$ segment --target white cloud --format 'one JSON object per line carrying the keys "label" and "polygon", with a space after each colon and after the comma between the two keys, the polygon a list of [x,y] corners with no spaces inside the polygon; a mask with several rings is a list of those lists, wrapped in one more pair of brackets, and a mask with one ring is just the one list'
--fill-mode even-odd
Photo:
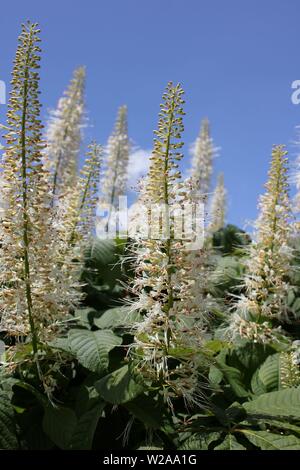
{"label": "white cloud", "polygon": [[136,149],[131,154],[129,158],[128,173],[128,188],[130,189],[136,186],[138,181],[141,177],[146,176],[149,167],[150,157],[152,150]]}

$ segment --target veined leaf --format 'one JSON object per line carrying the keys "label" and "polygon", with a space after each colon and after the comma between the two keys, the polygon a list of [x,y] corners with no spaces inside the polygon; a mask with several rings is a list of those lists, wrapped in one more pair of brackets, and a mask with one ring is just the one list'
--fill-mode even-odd
{"label": "veined leaf", "polygon": [[252,414],[259,415],[296,418],[300,419],[300,388],[293,388],[272,392],[267,393],[261,395],[254,400],[244,403],[243,406],[246,410],[248,414]]}
{"label": "veined leaf", "polygon": [[213,449],[216,450],[246,450],[246,448],[238,442],[234,435],[232,434],[227,434],[223,442]]}
{"label": "veined leaf", "polygon": [[6,392],[0,390],[0,449],[18,449],[19,446],[17,436],[14,417],[14,410],[9,398]]}
{"label": "veined leaf", "polygon": [[94,318],[94,324],[100,329],[113,329],[111,330],[123,328],[130,329],[134,323],[138,322],[141,318],[139,312],[134,312],[130,311],[130,307],[124,306],[108,309],[100,318]]}
{"label": "veined leaf", "polygon": [[218,365],[218,366],[226,379],[230,385],[234,393],[239,397],[245,397],[249,396],[249,392],[245,389],[243,385],[242,374],[240,370],[222,363],[217,361]]}
{"label": "veined leaf", "polygon": [[74,411],[66,407],[62,407],[56,408],[50,405],[45,409],[43,421],[43,429],[46,434],[55,444],[55,445],[61,449],[67,449],[71,441],[72,436],[75,430],[77,423],[77,418]]}
{"label": "veined leaf", "polygon": [[118,346],[122,343],[122,339],[117,336],[112,332],[108,330],[102,331],[93,331],[77,329],[73,329],[69,331],[69,342],[71,350],[76,357],[79,363],[89,370],[100,375],[104,373],[107,369],[109,364],[109,352],[117,346]]}
{"label": "veined leaf", "polygon": [[276,391],[280,389],[280,354],[278,353],[272,355],[268,357],[265,361],[260,367],[258,371],[258,379],[261,383],[266,392]]}
{"label": "veined leaf", "polygon": [[143,386],[137,383],[134,379],[130,373],[128,366],[126,365],[99,380],[95,383],[95,387],[101,397],[109,403],[118,404],[126,403],[132,400],[141,393],[143,392]]}
{"label": "veined leaf", "polygon": [[90,450],[92,447],[93,439],[97,426],[100,417],[102,413],[105,406],[105,402],[99,402],[90,409],[90,410],[86,412],[80,417],[74,430],[71,439],[69,446],[70,449],[81,450]]}
{"label": "veined leaf", "polygon": [[221,435],[221,432],[202,432],[204,433],[199,433],[195,434],[190,437],[180,446],[179,450],[208,450],[210,444],[219,439]]}
{"label": "veined leaf", "polygon": [[300,450],[300,439],[292,435],[284,435],[276,434],[266,431],[259,431],[248,429],[244,429],[239,431],[253,444],[263,450]]}

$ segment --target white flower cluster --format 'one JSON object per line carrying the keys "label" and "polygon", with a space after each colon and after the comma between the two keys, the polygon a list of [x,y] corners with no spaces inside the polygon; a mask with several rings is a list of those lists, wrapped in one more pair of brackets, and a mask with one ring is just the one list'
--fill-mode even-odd
{"label": "white flower cluster", "polygon": [[181,397],[188,403],[199,400],[199,368],[201,364],[201,352],[203,340],[203,331],[205,323],[204,303],[201,291],[197,289],[201,254],[187,250],[187,240],[179,240],[174,237],[174,221],[170,216],[174,204],[183,203],[194,193],[181,182],[177,164],[182,157],[180,150],[183,144],[180,140],[183,128],[182,117],[183,91],[180,85],[174,86],[170,82],[163,97],[164,102],[161,106],[161,111],[149,173],[144,183],[141,197],[143,205],[148,208],[148,217],[154,204],[164,204],[169,210],[164,221],[162,221],[162,227],[168,225],[168,237],[141,239],[137,241],[135,250],[136,262],[136,274],[132,289],[137,298],[131,309],[140,311],[144,316],[143,322],[137,324],[134,331],[135,339],[129,353],[137,368],[145,378],[160,383],[166,400],[172,408],[173,397]]}
{"label": "white flower cluster", "polygon": [[216,155],[217,150],[214,146],[213,141],[210,134],[210,124],[208,119],[203,119],[201,126],[199,135],[196,140],[193,146],[192,151],[192,168],[191,175],[193,180],[197,182],[198,191],[203,195],[207,194],[210,190],[211,183],[211,179],[213,168],[213,159]]}
{"label": "white flower cluster", "polygon": [[[256,322],[260,330],[266,319],[268,324],[275,319],[280,322],[289,320],[287,304],[287,295],[290,287],[288,279],[290,271],[290,262],[292,255],[292,251],[289,245],[291,227],[290,223],[291,211],[288,193],[287,159],[286,152],[282,146],[274,146],[272,154],[271,166],[265,194],[261,196],[259,204],[260,213],[256,223],[256,240],[251,245],[247,262],[247,273],[245,279],[245,294],[237,304],[236,311],[231,320],[230,331],[234,329],[235,325],[241,336],[251,337],[250,329],[255,337],[256,332]],[[245,319],[245,313],[250,312],[253,320],[246,329]],[[240,314],[241,321],[236,320]],[[264,334],[260,339],[264,342]],[[245,326],[240,328],[240,324]],[[268,332],[266,337],[270,336]]]}
{"label": "white flower cluster", "polygon": [[128,134],[127,115],[127,106],[120,106],[117,117],[114,130],[108,141],[106,149],[106,158],[105,169],[101,184],[101,200],[110,206],[116,207],[118,202],[118,198],[126,193],[127,178],[129,158],[130,146]]}
{"label": "white flower cluster", "polygon": [[44,147],[41,136],[40,106],[38,97],[39,77],[37,71],[40,51],[37,24],[28,24],[23,26],[12,75],[12,90],[8,105],[6,143],[5,152],[1,166],[2,179],[1,198],[4,202],[4,206],[0,231],[0,279],[1,289],[0,312],[0,329],[10,335],[21,336],[31,334],[36,347],[38,331],[42,337],[46,337],[57,319],[65,312],[65,301],[62,287],[63,281],[57,270],[55,251],[56,233],[51,223],[52,218],[49,176],[42,163],[42,151]]}
{"label": "white flower cluster", "polygon": [[83,126],[85,71],[84,67],[80,67],[74,71],[74,75],[66,91],[59,101],[56,110],[52,111],[48,125],[46,135],[47,145],[44,156],[45,166],[51,176],[50,181],[53,194],[58,198],[74,185],[76,181],[78,166],[78,162],[81,140],[81,131]]}
{"label": "white flower cluster", "polygon": [[[90,236],[95,215],[101,148],[95,144],[91,144],[84,167],[79,177],[74,174],[72,188],[70,178],[71,172],[67,167],[75,171],[75,157],[80,139],[80,121],[83,107],[82,94],[84,71],[79,68],[68,91],[59,104],[60,116],[53,125],[57,132],[51,132],[50,152],[45,160],[42,155],[45,148],[41,133],[38,63],[40,58],[39,38],[37,25],[29,23],[23,26],[12,76],[12,91],[8,105],[5,152],[1,164],[1,177],[0,200],[3,201],[0,230],[0,329],[9,336],[22,337],[31,337],[34,353],[37,353],[38,342],[49,339],[67,318],[70,308],[76,306],[80,297],[78,277],[82,244]],[[65,191],[58,194],[53,188],[56,169],[59,185],[55,188]]]}
{"label": "white flower cluster", "polygon": [[224,185],[224,174],[219,174],[217,184],[212,196],[210,210],[210,218],[208,228],[208,233],[212,234],[220,229],[224,227],[225,223],[226,213],[226,199],[227,193],[226,189]]}

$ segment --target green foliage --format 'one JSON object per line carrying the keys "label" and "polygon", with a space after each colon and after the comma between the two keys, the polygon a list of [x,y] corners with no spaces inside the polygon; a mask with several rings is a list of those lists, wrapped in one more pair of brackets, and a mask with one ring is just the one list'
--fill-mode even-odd
{"label": "green foliage", "polygon": [[262,450],[300,450],[300,439],[292,435],[287,436],[283,436],[266,431],[243,430],[242,433],[248,440],[258,448]]}
{"label": "green foliage", "polygon": [[228,224],[226,227],[222,228],[213,234],[213,244],[214,248],[223,254],[231,254],[235,252],[239,252],[241,250],[251,242],[251,240],[248,234],[234,225]]}
{"label": "green foliage", "polygon": [[287,389],[263,394],[248,403],[244,404],[245,409],[250,413],[254,415],[278,417],[282,417],[294,420],[300,419],[300,388],[292,389]]}
{"label": "green foliage", "polygon": [[71,329],[68,338],[68,343],[71,351],[77,359],[79,363],[90,371],[100,375],[104,373],[107,369],[109,364],[109,352],[113,349],[121,344],[122,340],[112,332],[108,330],[100,331],[92,331],[76,329]]}
{"label": "green foliage", "polygon": [[[117,449],[123,446],[122,442],[116,440],[130,422],[129,444],[131,448],[145,448],[147,432],[152,431],[154,448],[193,450],[299,449],[300,431],[300,397],[298,388],[288,388],[282,379],[283,359],[291,350],[279,352],[272,347],[241,340],[234,345],[218,339],[209,339],[206,344],[206,353],[212,363],[207,378],[210,384],[204,412],[194,405],[187,416],[183,402],[175,401],[175,416],[166,406],[157,384],[143,383],[126,361],[127,344],[131,343],[132,325],[140,321],[140,317],[128,307],[122,305],[106,309],[102,303],[99,310],[88,304],[74,313],[75,320],[66,337],[58,337],[50,343],[45,356],[61,354],[68,358],[65,373],[71,378],[61,383],[63,388],[53,395],[51,404],[36,380],[29,382],[6,377],[2,384],[6,389],[4,400],[6,417],[1,418],[7,427],[1,432],[2,448],[59,449],[84,449],[103,448],[113,442]],[[242,266],[237,258],[225,257],[219,266]],[[108,245],[106,251],[96,253],[100,258],[109,252]],[[119,409],[117,415],[111,412],[117,404]],[[19,360],[23,357],[20,349]]]}
{"label": "green foliage", "polygon": [[16,425],[14,418],[14,410],[7,392],[0,390],[0,449],[18,449],[19,447]]}
{"label": "green foliage", "polygon": [[121,404],[126,403],[132,400],[140,394],[144,389],[142,385],[134,380],[127,365],[126,365],[104,377],[95,383],[95,387],[98,392],[103,399],[110,403],[115,404]]}
{"label": "green foliage", "polygon": [[66,449],[69,447],[72,437],[77,421],[76,415],[74,411],[68,408],[64,407],[58,407],[48,406],[45,411],[43,422],[43,429],[44,431],[56,446],[62,449]]}
{"label": "green foliage", "polygon": [[102,311],[118,304],[124,293],[124,288],[121,284],[121,281],[128,281],[128,276],[130,276],[130,265],[126,262],[121,262],[121,258],[126,249],[126,241],[122,240],[116,241],[112,240],[94,239],[85,252],[85,266],[82,275],[82,282],[86,284],[83,289],[86,295],[85,302],[88,306]]}

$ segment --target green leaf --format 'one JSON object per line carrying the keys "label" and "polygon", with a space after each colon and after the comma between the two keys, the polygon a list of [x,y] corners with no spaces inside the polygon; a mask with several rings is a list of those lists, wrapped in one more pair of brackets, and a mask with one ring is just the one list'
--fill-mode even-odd
{"label": "green leaf", "polygon": [[81,450],[90,450],[92,447],[94,435],[96,430],[99,419],[101,417],[103,410],[105,406],[105,402],[99,402],[88,411],[83,414],[79,419],[77,424],[73,432],[69,446],[70,449]]}
{"label": "green leaf", "polygon": [[293,432],[291,433],[295,433],[300,434],[300,427],[296,425],[289,423],[285,421],[279,421],[272,419],[265,419],[259,423],[265,426],[266,424],[273,428],[272,429],[273,431],[275,427],[276,428],[280,430],[288,430]]}
{"label": "green leaf", "polygon": [[266,393],[266,390],[263,384],[259,378],[259,369],[253,374],[251,382],[251,388],[254,394],[256,395],[260,395]]}
{"label": "green leaf", "polygon": [[216,450],[246,450],[246,448],[238,442],[234,435],[230,434],[227,434],[223,442],[213,449]]}
{"label": "green leaf", "polygon": [[220,369],[213,365],[212,365],[209,370],[209,379],[212,385],[219,385],[221,382],[223,378],[223,374]]}
{"label": "green leaf", "polygon": [[179,450],[207,450],[209,449],[209,445],[220,438],[221,434],[221,432],[202,432],[204,433],[200,433],[194,434],[185,441],[184,442],[179,448]]}
{"label": "green leaf", "polygon": [[37,405],[31,407],[21,414],[18,418],[18,424],[22,431],[22,440],[24,443],[26,449],[35,450],[48,450],[53,449],[54,445],[52,441],[45,433],[42,428],[42,423],[44,414],[44,410],[41,406]]}
{"label": "green leaf", "polygon": [[157,429],[161,428],[164,415],[164,411],[160,405],[160,403],[154,400],[150,397],[143,394],[138,396],[133,400],[125,404],[125,406],[131,413],[134,416],[142,422],[146,428]]}
{"label": "green leaf", "polygon": [[232,253],[237,249],[249,244],[251,240],[249,236],[246,232],[234,225],[230,224],[222,228],[213,234],[213,246],[225,254]]}
{"label": "green leaf", "polygon": [[248,414],[262,415],[269,416],[297,418],[300,418],[300,388],[293,388],[272,392],[267,393],[261,395],[257,398],[249,402],[243,403],[243,406],[246,410]]}
{"label": "green leaf", "polygon": [[234,393],[239,397],[245,397],[249,396],[249,392],[244,388],[242,374],[240,370],[236,368],[226,365],[218,361],[217,362],[217,363],[221,371],[226,379],[230,385]]}
{"label": "green leaf", "polygon": [[0,449],[18,449],[19,445],[18,444],[17,434],[16,429],[14,415],[14,410],[7,393],[1,390],[0,391]]}
{"label": "green leaf", "polygon": [[143,386],[137,383],[132,376],[127,365],[126,365],[99,380],[95,383],[95,387],[101,397],[109,403],[118,404],[126,403],[132,400],[141,393],[143,392]]}
{"label": "green leaf", "polygon": [[137,449],[138,450],[148,451],[155,450],[164,450],[163,447],[147,446],[142,446]]}
{"label": "green leaf", "polygon": [[[108,285],[111,290],[117,281],[122,275],[121,263],[118,263],[120,250],[119,250],[114,240],[105,240],[96,238],[91,245],[86,253],[87,263],[87,269],[88,279],[91,274],[92,275],[92,279],[97,282],[97,285]],[[89,274],[89,268],[93,269]],[[96,273],[92,272],[96,270]]]}
{"label": "green leaf", "polygon": [[115,240],[111,240],[109,239],[105,240],[103,239],[95,238],[90,248],[89,256],[96,262],[102,265],[106,265],[111,262],[117,260],[114,258],[116,251],[116,245]]}
{"label": "green leaf", "polygon": [[77,391],[75,409],[77,416],[80,416],[87,412],[90,409],[99,403],[100,399],[99,395],[94,386],[95,378],[92,374],[92,376],[88,376],[86,380],[78,387]]}
{"label": "green leaf", "polygon": [[122,343],[122,339],[117,336],[112,332],[108,330],[102,331],[93,331],[77,329],[73,329],[69,331],[69,342],[71,350],[76,357],[79,363],[89,370],[97,374],[101,375],[107,370],[109,363],[109,352],[117,346],[118,346]]}
{"label": "green leaf", "polygon": [[266,392],[276,391],[280,389],[280,353],[269,356],[261,366],[258,371],[258,379],[261,383]]}
{"label": "green leaf", "polygon": [[47,344],[51,347],[51,348],[61,350],[59,351],[63,351],[69,354],[72,354],[72,352],[70,348],[69,339],[66,337],[58,337],[56,338]]}
{"label": "green leaf", "polygon": [[68,408],[64,407],[60,407],[56,408],[52,406],[47,406],[45,410],[43,421],[43,429],[47,436],[61,449],[67,449],[71,441],[72,436],[75,430],[77,423],[77,418],[74,411]]}
{"label": "green leaf", "polygon": [[205,348],[206,352],[215,354],[216,353],[220,352],[223,349],[228,347],[229,346],[228,342],[223,341],[218,339],[212,339],[214,340],[210,340],[205,343]]}
{"label": "green leaf", "polygon": [[82,308],[75,310],[74,316],[77,321],[77,325],[83,326],[84,327],[88,329],[91,327],[93,318],[98,315],[98,313],[95,309],[88,307],[86,308]]}
{"label": "green leaf", "polygon": [[130,329],[134,323],[140,321],[141,317],[139,312],[132,312],[130,308],[131,307],[123,306],[121,307],[113,308],[108,310],[99,318],[94,318],[94,324],[100,329],[113,329],[111,330],[123,328]]}
{"label": "green leaf", "polygon": [[272,433],[267,431],[258,431],[247,429],[239,430],[251,443],[263,450],[300,450],[300,439],[292,435],[285,436],[277,434]]}
{"label": "green leaf", "polygon": [[244,388],[249,389],[251,385],[251,381],[254,373],[264,362],[267,358],[269,356],[275,352],[271,347],[261,344],[255,344],[248,341],[240,347],[230,350],[226,360],[227,364],[240,370],[242,377],[242,381]]}
{"label": "green leaf", "polygon": [[17,381],[14,385],[14,386],[22,388],[26,390],[30,393],[35,396],[35,397],[42,406],[46,407],[48,404],[48,400],[46,396],[44,395],[34,387],[28,383],[26,382],[21,381]]}

